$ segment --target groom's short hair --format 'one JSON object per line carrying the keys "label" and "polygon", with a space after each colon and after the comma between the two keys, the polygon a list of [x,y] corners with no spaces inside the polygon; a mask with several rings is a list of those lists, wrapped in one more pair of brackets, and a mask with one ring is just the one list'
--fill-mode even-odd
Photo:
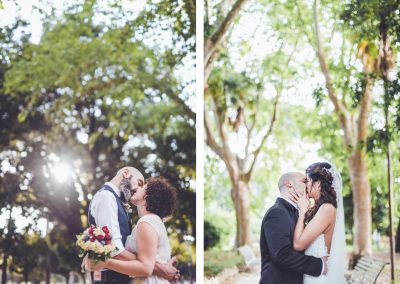
{"label": "groom's short hair", "polygon": [[280,191],[282,192],[282,190],[286,188],[285,186],[285,182],[288,181],[293,181],[294,177],[299,173],[296,172],[286,172],[288,173],[284,173],[280,178],[278,182],[278,186]]}

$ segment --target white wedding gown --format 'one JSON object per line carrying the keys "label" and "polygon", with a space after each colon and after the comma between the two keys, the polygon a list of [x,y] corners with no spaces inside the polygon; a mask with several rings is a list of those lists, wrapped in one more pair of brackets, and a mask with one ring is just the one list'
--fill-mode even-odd
{"label": "white wedding gown", "polygon": [[[314,277],[309,275],[304,275],[303,279],[304,284],[344,284],[346,281],[344,276],[346,269],[347,262],[346,257],[346,252],[344,216],[344,212],[342,190],[342,179],[338,170],[331,164],[332,167],[329,170],[333,178],[333,187],[337,196],[337,204],[335,228],[333,233],[329,257],[327,267],[328,271],[326,275],[322,275],[318,277]],[[316,238],[306,250],[305,254],[320,258],[328,255],[328,250],[326,246],[324,234],[322,234]]]}
{"label": "white wedding gown", "polygon": [[[305,254],[308,255],[321,258],[321,257],[329,255],[328,254],[327,248],[325,242],[325,238],[323,234],[321,234],[312,242],[310,246],[306,249]],[[305,274],[303,279],[303,283],[306,284],[323,284],[327,283],[327,277],[326,275],[318,276],[320,277],[315,277],[308,275]]]}
{"label": "white wedding gown", "polygon": [[[154,228],[158,235],[158,244],[157,251],[156,262],[163,264],[165,264],[170,260],[171,256],[171,250],[168,237],[167,231],[165,226],[161,218],[157,215],[149,214],[151,215],[146,215],[140,218],[132,231],[131,235],[128,236],[126,242],[125,247],[129,252],[137,253],[137,244],[136,233],[137,227],[141,222],[145,222],[149,224]],[[167,280],[154,275],[145,278],[141,277],[134,277],[132,283],[136,284],[140,283],[151,284],[170,284]]]}

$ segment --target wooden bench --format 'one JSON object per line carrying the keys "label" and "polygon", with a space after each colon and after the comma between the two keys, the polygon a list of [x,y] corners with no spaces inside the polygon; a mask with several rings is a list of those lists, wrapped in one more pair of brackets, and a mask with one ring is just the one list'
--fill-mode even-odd
{"label": "wooden bench", "polygon": [[259,261],[255,255],[254,252],[250,246],[246,245],[244,246],[238,248],[238,249],[240,253],[243,257],[247,266],[258,264]]}
{"label": "wooden bench", "polygon": [[376,283],[378,277],[384,268],[385,265],[388,264],[387,262],[366,257],[361,257],[357,262],[355,267],[350,276],[348,280],[348,284],[369,284]]}

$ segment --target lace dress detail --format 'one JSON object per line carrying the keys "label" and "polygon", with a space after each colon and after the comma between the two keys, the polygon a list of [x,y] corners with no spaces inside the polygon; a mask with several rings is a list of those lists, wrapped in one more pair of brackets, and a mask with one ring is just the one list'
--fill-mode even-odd
{"label": "lace dress detail", "polygon": [[[168,237],[167,231],[165,226],[161,218],[156,215],[150,214],[144,216],[139,219],[131,234],[127,238],[126,242],[125,247],[129,252],[137,253],[137,227],[141,222],[145,222],[151,225],[158,234],[158,243],[156,261],[162,264],[166,263],[170,260],[171,256],[171,250]],[[169,282],[165,279],[153,275],[145,278],[141,277],[135,277],[131,283],[138,284],[138,283],[153,284],[168,284]]]}
{"label": "lace dress detail", "polygon": [[[327,248],[325,243],[325,239],[323,234],[322,234],[316,238],[307,249],[305,252],[306,255],[308,255],[320,258],[328,255]],[[323,284],[327,282],[327,278],[326,275],[318,276],[320,277],[315,277],[308,275],[304,274],[304,284]]]}

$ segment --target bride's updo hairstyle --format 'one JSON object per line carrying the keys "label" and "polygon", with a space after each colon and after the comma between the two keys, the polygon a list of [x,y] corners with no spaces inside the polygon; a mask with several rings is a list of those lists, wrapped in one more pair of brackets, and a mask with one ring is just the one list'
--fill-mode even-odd
{"label": "bride's updo hairstyle", "polygon": [[309,166],[306,171],[307,178],[311,179],[311,187],[315,182],[320,181],[321,190],[320,191],[320,197],[315,201],[315,205],[308,210],[305,215],[304,222],[306,224],[312,219],[317,212],[321,205],[325,203],[330,203],[337,209],[337,200],[336,193],[333,187],[333,179],[332,175],[330,171],[331,165],[325,162],[317,162],[319,163],[314,163]]}
{"label": "bride's updo hairstyle", "polygon": [[152,213],[157,215],[162,218],[172,215],[176,205],[176,189],[163,177],[153,177],[146,180],[147,185],[145,198],[146,204],[146,210]]}

